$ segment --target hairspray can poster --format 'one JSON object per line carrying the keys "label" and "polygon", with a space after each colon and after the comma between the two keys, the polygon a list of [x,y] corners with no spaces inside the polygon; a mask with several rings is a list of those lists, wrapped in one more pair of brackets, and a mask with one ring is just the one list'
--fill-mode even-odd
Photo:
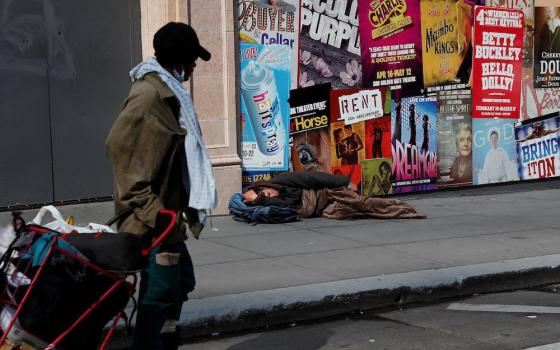
{"label": "hairspray can poster", "polygon": [[520,119],[520,104],[522,73],[523,29],[524,17],[522,10],[501,8],[477,7],[475,13],[475,49],[473,69],[473,118],[495,117]]}
{"label": "hairspray can poster", "polygon": [[514,120],[501,118],[472,118],[474,136],[473,141],[473,185],[479,185],[520,180],[519,179],[517,168],[517,159],[514,128]]}
{"label": "hairspray can poster", "polygon": [[289,113],[288,101],[290,84],[290,47],[282,45],[263,45],[240,43],[240,59],[241,71],[240,86],[241,104],[242,164],[243,170],[262,170],[273,171],[288,170],[289,162],[289,137],[288,133]]}
{"label": "hairspray can poster", "polygon": [[472,41],[472,24],[474,12],[474,2],[467,0],[420,0],[421,12],[423,50],[422,55],[425,92],[434,93],[438,91],[454,89],[463,89],[470,83],[471,75],[473,46]]}
{"label": "hairspray can poster", "polygon": [[536,179],[540,179],[552,177],[556,177],[560,175],[560,117],[556,112],[554,115],[546,119],[533,122],[528,124],[516,126],[515,133],[517,147],[519,175],[521,180]]}
{"label": "hairspray can poster", "polygon": [[535,87],[540,88],[545,88],[560,87],[560,2],[552,0],[535,0],[535,29],[534,62],[534,79]]}
{"label": "hairspray can poster", "polygon": [[299,39],[299,0],[280,0],[276,1],[264,0],[238,0],[237,5],[240,42],[269,45],[274,44],[286,45],[290,47],[291,51],[291,88],[296,88],[298,75],[297,70]]}
{"label": "hairspray can poster", "polygon": [[440,188],[445,187],[452,187],[472,185],[472,152],[473,138],[471,112],[472,110],[470,90],[457,90],[455,91],[444,91],[438,93],[438,164],[439,172],[438,183]]}
{"label": "hairspray can poster", "polygon": [[290,91],[290,125],[291,163],[293,171],[313,171],[330,172],[330,137],[329,128],[330,124],[329,120],[330,114],[330,96],[331,84],[322,84]]}
{"label": "hairspray can poster", "polygon": [[438,168],[437,163],[437,97],[410,97],[396,100],[392,109],[393,132],[392,137],[393,181],[393,193],[401,193],[437,189]]}
{"label": "hairspray can poster", "polygon": [[360,62],[360,44],[358,14],[358,0],[333,0],[327,1],[301,0],[300,17],[300,24],[299,87],[304,87],[316,84],[331,83],[334,89],[357,87],[362,87],[362,66]]}
{"label": "hairspray can poster", "polygon": [[360,37],[363,78],[363,87],[369,87],[390,86],[392,90],[402,90],[401,96],[415,96],[420,94],[423,87],[422,54],[422,43],[419,1],[403,0],[359,0]]}

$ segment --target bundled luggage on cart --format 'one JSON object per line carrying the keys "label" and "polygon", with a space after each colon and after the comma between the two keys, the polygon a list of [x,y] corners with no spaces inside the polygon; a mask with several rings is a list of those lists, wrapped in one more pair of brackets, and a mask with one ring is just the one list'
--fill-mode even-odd
{"label": "bundled luggage on cart", "polygon": [[[2,331],[0,339],[0,350],[17,349],[27,350],[38,349],[105,349],[120,320],[125,317],[124,310],[136,287],[136,272],[146,266],[149,253],[170,233],[176,221],[175,212],[161,209],[160,214],[169,216],[169,225],[157,238],[121,233],[98,232],[94,233],[62,233],[34,224],[27,224],[15,213],[13,223],[16,234],[14,239],[0,260],[0,326]],[[105,326],[110,324],[104,336]]]}

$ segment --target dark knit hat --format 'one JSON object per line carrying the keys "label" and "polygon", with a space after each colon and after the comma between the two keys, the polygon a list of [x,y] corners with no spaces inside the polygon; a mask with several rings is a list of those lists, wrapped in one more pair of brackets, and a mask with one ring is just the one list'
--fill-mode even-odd
{"label": "dark knit hat", "polygon": [[201,46],[195,30],[191,26],[184,23],[176,22],[169,22],[158,30],[154,35],[153,44],[155,51],[155,55],[159,63],[164,66],[182,64],[195,61],[199,57],[205,61],[210,60],[211,54],[205,48]]}

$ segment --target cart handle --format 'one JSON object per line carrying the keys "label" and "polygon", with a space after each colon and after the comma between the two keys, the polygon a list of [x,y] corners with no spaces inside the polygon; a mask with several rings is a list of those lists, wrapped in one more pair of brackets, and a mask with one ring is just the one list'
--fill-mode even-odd
{"label": "cart handle", "polygon": [[176,222],[177,218],[177,216],[175,212],[167,209],[161,209],[157,212],[160,214],[167,215],[170,217],[170,222],[168,226],[151,245],[149,248],[145,248],[141,251],[143,256],[148,256],[151,250],[153,249],[163,241],[163,239],[167,237],[172,230]]}

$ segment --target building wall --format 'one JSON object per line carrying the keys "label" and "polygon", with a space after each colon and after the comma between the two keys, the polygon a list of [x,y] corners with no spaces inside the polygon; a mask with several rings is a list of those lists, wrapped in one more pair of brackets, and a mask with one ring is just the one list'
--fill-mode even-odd
{"label": "building wall", "polygon": [[218,208],[213,214],[226,214],[228,201],[232,193],[241,190],[241,161],[238,154],[238,90],[236,83],[237,56],[235,52],[236,38],[233,0],[141,0],[142,49],[144,58],[153,56],[152,36],[161,26],[170,21],[178,21],[188,23],[196,30],[202,45],[212,53],[212,58],[208,63],[199,59],[192,78],[184,84],[191,91],[202,130],[204,140],[213,162],[219,201]]}

